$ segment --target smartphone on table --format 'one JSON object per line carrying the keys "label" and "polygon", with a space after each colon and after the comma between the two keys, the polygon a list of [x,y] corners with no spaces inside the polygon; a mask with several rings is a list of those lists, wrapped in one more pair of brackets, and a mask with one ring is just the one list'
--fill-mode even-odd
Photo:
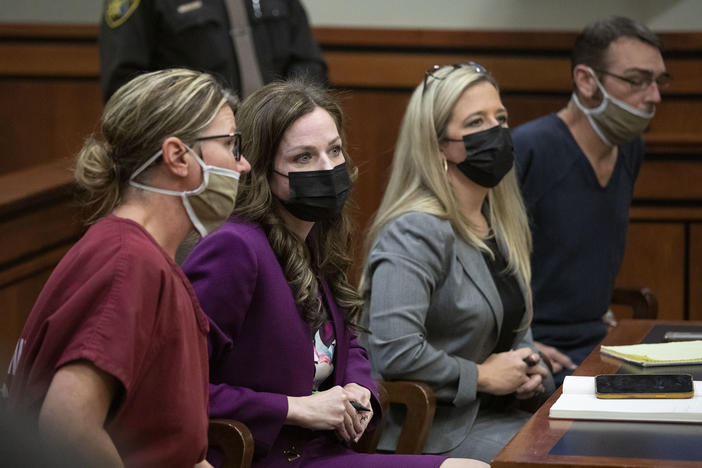
{"label": "smartphone on table", "polygon": [[595,376],[596,398],[611,399],[638,398],[672,398],[681,399],[694,397],[694,386],[692,376],[688,374],[605,374]]}

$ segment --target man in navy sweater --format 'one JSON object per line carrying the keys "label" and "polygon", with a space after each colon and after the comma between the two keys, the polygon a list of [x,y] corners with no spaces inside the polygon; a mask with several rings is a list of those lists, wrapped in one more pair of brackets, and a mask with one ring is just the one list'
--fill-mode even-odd
{"label": "man in navy sweater", "polygon": [[535,313],[533,329],[538,349],[552,361],[557,386],[594,348],[606,335],[607,325],[603,319],[608,310],[615,281],[624,253],[628,220],[634,185],[644,154],[641,136],[661,99],[659,91],[671,82],[662,58],[659,38],[645,26],[628,18],[611,17],[591,23],[578,35],[572,55],[573,95],[564,109],[519,126],[513,132],[517,170],[533,233],[532,280]]}

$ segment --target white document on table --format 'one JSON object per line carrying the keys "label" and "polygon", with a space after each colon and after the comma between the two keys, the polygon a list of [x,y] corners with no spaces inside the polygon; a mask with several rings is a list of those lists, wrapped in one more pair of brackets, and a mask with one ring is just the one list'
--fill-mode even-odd
{"label": "white document on table", "polygon": [[550,409],[549,414],[550,418],[638,421],[679,422],[693,422],[702,423],[702,382],[694,380],[694,397],[685,399],[598,399],[595,394],[595,377],[577,376],[567,376],[564,381],[562,394]]}

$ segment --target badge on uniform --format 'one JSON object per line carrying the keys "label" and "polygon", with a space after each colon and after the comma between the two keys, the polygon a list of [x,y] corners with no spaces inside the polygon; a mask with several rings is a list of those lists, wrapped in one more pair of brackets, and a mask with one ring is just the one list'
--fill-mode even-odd
{"label": "badge on uniform", "polygon": [[111,28],[117,27],[124,23],[136,9],[141,1],[139,0],[108,0],[105,12],[105,20],[107,25]]}
{"label": "badge on uniform", "polygon": [[199,9],[203,7],[203,2],[200,0],[195,0],[190,2],[182,4],[177,7],[177,12],[180,14],[185,14],[191,11],[193,11]]}

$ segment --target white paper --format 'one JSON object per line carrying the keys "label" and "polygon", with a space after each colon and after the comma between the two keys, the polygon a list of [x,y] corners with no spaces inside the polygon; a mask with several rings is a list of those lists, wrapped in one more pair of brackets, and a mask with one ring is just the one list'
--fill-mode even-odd
{"label": "white paper", "polygon": [[600,419],[646,421],[692,422],[702,422],[702,382],[694,381],[694,398],[682,399],[598,399],[595,395],[595,377],[567,376],[563,385],[563,393],[550,409],[550,418],[583,419]]}

